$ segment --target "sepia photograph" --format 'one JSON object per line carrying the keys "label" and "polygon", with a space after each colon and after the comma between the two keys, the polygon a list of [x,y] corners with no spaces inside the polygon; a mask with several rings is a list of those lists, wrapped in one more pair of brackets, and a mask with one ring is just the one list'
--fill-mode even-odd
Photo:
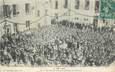
{"label": "sepia photograph", "polygon": [[[109,67],[111,66],[115,68],[115,0],[0,0],[0,67],[22,67],[22,68],[27,67],[35,68],[44,67],[62,67],[66,68],[71,67]],[[22,71],[16,71],[19,72],[24,72]],[[47,71],[40,71],[42,72],[46,72]],[[0,71],[1,72],[6,72],[4,71]],[[49,71],[47,72],[52,72],[53,71]]]}

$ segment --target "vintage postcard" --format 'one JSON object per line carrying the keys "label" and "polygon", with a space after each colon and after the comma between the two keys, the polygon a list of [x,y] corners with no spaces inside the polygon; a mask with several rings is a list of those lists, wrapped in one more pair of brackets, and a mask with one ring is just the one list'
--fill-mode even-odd
{"label": "vintage postcard", "polygon": [[0,0],[0,72],[115,72],[115,0]]}

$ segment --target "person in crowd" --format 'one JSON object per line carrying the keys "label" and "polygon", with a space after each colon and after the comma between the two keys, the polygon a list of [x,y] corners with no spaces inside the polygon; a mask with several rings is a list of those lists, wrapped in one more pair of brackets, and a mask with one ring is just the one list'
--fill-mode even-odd
{"label": "person in crowd", "polygon": [[114,49],[115,51],[115,33],[111,30],[106,29],[102,28],[101,32],[100,29],[95,31],[91,27],[84,25],[79,24],[77,23],[69,22],[65,20],[63,22],[62,20],[63,25],[68,25],[69,23],[73,24],[69,27],[76,26],[77,26],[77,30],[76,27],[72,28],[71,28],[64,26],[53,25],[40,28],[39,30],[29,33],[30,34],[25,33],[21,33],[15,34],[8,36],[4,34],[1,38],[2,38],[2,41],[0,43],[0,63],[1,65],[5,64],[10,65],[11,62],[15,62],[17,66],[21,64],[35,66],[54,65],[76,66],[103,66],[108,65],[114,61],[115,55],[113,55],[111,54]]}

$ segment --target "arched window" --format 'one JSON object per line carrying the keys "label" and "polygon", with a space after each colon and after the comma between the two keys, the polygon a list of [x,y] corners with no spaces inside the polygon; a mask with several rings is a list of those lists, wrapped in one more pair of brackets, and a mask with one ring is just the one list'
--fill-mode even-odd
{"label": "arched window", "polygon": [[13,9],[13,16],[16,16],[17,12],[17,8],[16,10],[17,6],[18,5],[14,4],[12,5]]}
{"label": "arched window", "polygon": [[80,3],[80,1],[79,0],[75,0],[75,9],[79,9]]}
{"label": "arched window", "polygon": [[68,0],[65,0],[64,8],[68,8]]}
{"label": "arched window", "polygon": [[27,3],[25,5],[25,10],[26,14],[29,14],[30,12],[30,5],[31,4]]}
{"label": "arched window", "polygon": [[95,12],[98,13],[99,11],[99,1],[96,1],[95,6]]}
{"label": "arched window", "polygon": [[55,9],[58,9],[58,1],[55,1]]}
{"label": "arched window", "polygon": [[90,2],[89,0],[85,0],[85,10],[89,10]]}

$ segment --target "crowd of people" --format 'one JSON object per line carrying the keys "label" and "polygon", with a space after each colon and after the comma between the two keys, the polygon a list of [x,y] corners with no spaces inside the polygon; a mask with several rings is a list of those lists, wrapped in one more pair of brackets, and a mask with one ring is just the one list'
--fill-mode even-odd
{"label": "crowd of people", "polygon": [[83,29],[64,27],[66,26],[50,25],[52,26],[48,26],[42,27],[35,31],[33,31],[26,33],[21,33],[9,35],[10,34],[5,34],[1,37],[0,46],[0,64],[3,65],[8,65],[17,66],[21,65],[26,66],[55,66],[59,65],[64,66],[107,66],[111,64],[115,59],[115,54],[114,56],[115,48],[115,32],[109,30],[103,31],[105,30],[99,31],[97,29],[97,31],[90,29],[92,28],[86,27]]}

